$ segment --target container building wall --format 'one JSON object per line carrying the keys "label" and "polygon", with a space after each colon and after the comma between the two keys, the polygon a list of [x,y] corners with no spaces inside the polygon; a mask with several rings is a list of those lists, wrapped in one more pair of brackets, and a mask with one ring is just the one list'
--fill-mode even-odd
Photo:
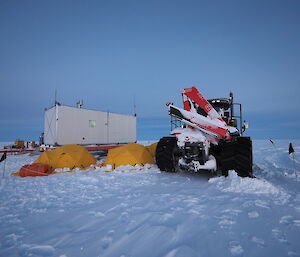
{"label": "container building wall", "polygon": [[56,110],[54,106],[53,108],[46,110],[44,116],[44,140],[45,144],[54,145],[57,139],[56,130]]}
{"label": "container building wall", "polygon": [[136,142],[136,117],[134,116],[124,115],[106,112],[97,111],[65,106],[56,106],[50,109],[45,112],[45,125],[46,123],[46,117],[48,120],[54,117],[49,128],[53,130],[53,132],[47,131],[47,126],[45,126],[44,134],[48,136],[44,136],[45,140],[45,144],[53,144],[58,143],[59,145],[72,144],[106,144],[119,143]]}

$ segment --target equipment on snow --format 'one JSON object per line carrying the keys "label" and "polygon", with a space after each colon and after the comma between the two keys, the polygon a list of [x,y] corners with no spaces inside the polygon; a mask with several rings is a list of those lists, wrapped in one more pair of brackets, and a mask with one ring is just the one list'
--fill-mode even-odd
{"label": "equipment on snow", "polygon": [[[171,118],[171,124],[176,126],[170,134],[174,136],[161,138],[157,146],[156,153],[156,162],[161,171],[174,172],[181,170],[195,171],[208,170],[221,173],[223,175],[228,175],[228,170],[235,170],[239,176],[246,177],[253,177],[252,168],[252,142],[250,137],[244,137],[243,133],[248,126],[246,122],[242,122],[242,105],[238,103],[233,103],[233,95],[231,92],[229,98],[221,98],[206,100],[196,87],[183,89],[182,93],[184,109],[174,106],[171,102],[167,104]],[[235,115],[235,106],[238,106],[238,115]],[[173,118],[177,119],[174,122]]]}
{"label": "equipment on snow", "polygon": [[295,152],[293,147],[291,142],[290,144],[289,142],[289,154],[294,153]]}
{"label": "equipment on snow", "polygon": [[1,156],[0,162],[4,161],[7,157],[6,151],[4,154],[3,152],[2,158]]}
{"label": "equipment on snow", "polygon": [[53,170],[49,165],[40,163],[31,163],[33,164],[29,164],[22,166],[18,173],[18,175],[22,177],[33,176],[46,176],[52,173],[53,171]]}
{"label": "equipment on snow", "polygon": [[154,164],[154,159],[150,151],[144,146],[139,144],[133,143],[131,143],[126,145],[115,148],[108,151],[108,154],[105,163],[105,165],[111,165],[113,170],[114,169],[119,166],[124,165],[130,165],[134,166],[137,165]]}
{"label": "equipment on snow", "polygon": [[52,169],[63,168],[68,168],[73,169],[77,167],[82,169],[87,168],[91,165],[96,163],[96,159],[88,151],[85,147],[78,145],[71,144],[69,145],[65,145],[61,147],[48,151],[43,152],[39,157],[34,163],[40,163],[49,165]]}
{"label": "equipment on snow", "polygon": [[[6,160],[7,156],[7,154],[5,151],[1,157],[0,162],[4,162],[2,161]],[[2,177],[3,179],[5,172],[5,167],[6,161],[5,161],[3,166],[3,170]]]}
{"label": "equipment on snow", "polygon": [[292,154],[293,158],[294,173],[296,178],[297,179],[298,179],[297,176],[296,168],[295,161],[295,153],[294,155],[295,151],[293,147],[291,141],[289,144],[289,155]]}

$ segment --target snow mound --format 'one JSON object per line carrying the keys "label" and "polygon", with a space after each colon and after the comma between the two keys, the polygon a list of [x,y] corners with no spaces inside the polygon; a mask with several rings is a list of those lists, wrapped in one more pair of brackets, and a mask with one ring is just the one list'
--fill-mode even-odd
{"label": "snow mound", "polygon": [[209,179],[209,183],[214,184],[215,184],[218,189],[224,192],[230,192],[248,194],[273,194],[277,195],[282,193],[281,191],[270,183],[262,179],[252,178],[245,178],[239,177],[235,171],[229,171],[228,177],[218,177]]}

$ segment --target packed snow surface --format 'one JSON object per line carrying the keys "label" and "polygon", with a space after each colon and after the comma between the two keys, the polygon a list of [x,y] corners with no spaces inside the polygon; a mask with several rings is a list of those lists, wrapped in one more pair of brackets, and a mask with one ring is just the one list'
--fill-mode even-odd
{"label": "packed snow surface", "polygon": [[121,167],[112,172],[105,172],[101,169],[51,175],[47,177],[32,177],[22,178],[8,175],[12,172],[18,171],[22,165],[33,162],[38,156],[29,154],[9,155],[4,168],[4,163],[0,163],[0,256],[45,256],[74,257],[78,256],[143,257],[246,256],[300,256],[300,153],[300,141],[293,142],[295,151],[295,164],[288,153],[288,141],[276,141],[274,146],[268,141],[254,141],[254,179],[238,177],[234,171],[230,171],[228,177],[218,177],[205,173],[182,173],[172,174],[160,172],[154,164],[143,167]]}

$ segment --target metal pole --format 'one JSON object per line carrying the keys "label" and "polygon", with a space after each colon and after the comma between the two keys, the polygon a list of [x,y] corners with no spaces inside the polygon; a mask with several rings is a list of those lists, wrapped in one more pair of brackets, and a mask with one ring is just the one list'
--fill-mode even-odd
{"label": "metal pole", "polygon": [[107,112],[107,143],[109,143],[109,109]]}
{"label": "metal pole", "polygon": [[234,116],[234,108],[233,103],[234,105],[233,100],[233,94],[231,91],[229,95],[230,97],[230,103],[231,115],[230,119],[232,120]]}
{"label": "metal pole", "polygon": [[298,180],[297,175],[295,163],[295,157],[294,152],[292,153],[293,159],[294,172],[296,180]]}
{"label": "metal pole", "polygon": [[271,140],[269,140],[275,149],[278,150],[274,142],[270,139]]}
{"label": "metal pole", "polygon": [[56,102],[55,107],[55,138],[54,143],[58,143],[58,105]]}
{"label": "metal pole", "polygon": [[55,89],[55,98],[54,105],[58,104],[57,103],[57,89]]}
{"label": "metal pole", "polygon": [[4,164],[3,171],[2,178],[4,178],[5,171],[6,159],[4,160]]}
{"label": "metal pole", "polygon": [[239,104],[240,108],[240,128],[241,134],[243,137],[243,130],[242,115],[242,106],[243,105]]}
{"label": "metal pole", "polygon": [[133,97],[134,104],[133,109],[134,107],[134,115],[136,118],[137,114],[136,111],[136,107],[135,94]]}

